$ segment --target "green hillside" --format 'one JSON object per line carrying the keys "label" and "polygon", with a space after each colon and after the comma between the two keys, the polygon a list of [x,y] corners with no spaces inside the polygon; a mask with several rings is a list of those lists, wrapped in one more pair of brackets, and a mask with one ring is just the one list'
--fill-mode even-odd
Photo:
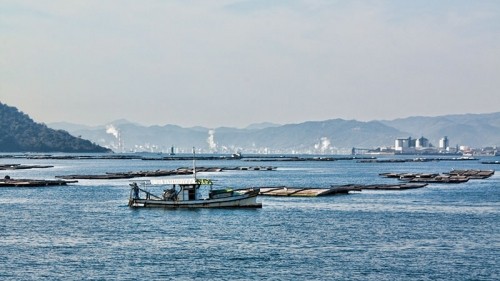
{"label": "green hillside", "polygon": [[72,136],[67,131],[50,129],[45,125],[34,122],[29,116],[21,112],[16,107],[11,107],[0,102],[0,152],[61,152],[78,153],[101,152],[110,152],[110,150],[95,144],[89,141]]}

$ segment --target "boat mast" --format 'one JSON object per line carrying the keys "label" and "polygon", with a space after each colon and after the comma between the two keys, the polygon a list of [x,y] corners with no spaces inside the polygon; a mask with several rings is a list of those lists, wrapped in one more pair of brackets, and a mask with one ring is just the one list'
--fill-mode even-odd
{"label": "boat mast", "polygon": [[193,147],[193,174],[195,181],[196,179],[196,160],[195,151],[195,147]]}

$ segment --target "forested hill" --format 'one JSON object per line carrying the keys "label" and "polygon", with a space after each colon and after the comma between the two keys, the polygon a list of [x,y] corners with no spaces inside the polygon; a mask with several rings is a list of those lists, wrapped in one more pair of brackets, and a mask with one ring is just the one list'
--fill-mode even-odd
{"label": "forested hill", "polygon": [[110,152],[110,150],[86,140],[75,137],[66,132],[67,131],[50,129],[45,125],[34,122],[29,116],[19,111],[17,108],[6,105],[0,102],[0,152],[72,152],[76,153],[81,152],[87,153],[92,152]]}

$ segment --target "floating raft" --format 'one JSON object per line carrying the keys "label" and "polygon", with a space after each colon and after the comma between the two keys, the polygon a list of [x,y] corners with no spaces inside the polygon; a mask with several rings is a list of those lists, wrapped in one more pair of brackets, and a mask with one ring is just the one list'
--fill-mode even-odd
{"label": "floating raft", "polygon": [[384,177],[388,178],[405,179],[411,179],[416,177],[427,178],[431,178],[435,177],[439,175],[438,173],[382,173],[378,175]]}
{"label": "floating raft", "polygon": [[102,180],[123,179],[139,177],[157,177],[164,176],[181,175],[192,174],[192,170],[179,169],[177,170],[164,170],[146,171],[128,172],[110,173],[95,175],[72,175],[56,176],[56,178],[69,179],[95,179]]}
{"label": "floating raft", "polygon": [[483,164],[500,164],[500,161],[482,161],[484,162],[480,162]]}
{"label": "floating raft", "polygon": [[361,163],[397,163],[416,162],[429,162],[450,161],[469,161],[478,160],[477,158],[469,157],[458,157],[448,158],[442,157],[440,158],[419,158],[397,159],[375,159],[359,160],[356,162]]}
{"label": "floating raft", "polygon": [[494,175],[495,171],[493,170],[453,170],[448,173],[448,174],[452,176],[463,176],[467,177],[471,179],[485,179],[490,177]]}
{"label": "floating raft", "polygon": [[334,186],[334,188],[350,188],[358,190],[402,190],[413,189],[422,188],[428,185],[427,183],[406,183],[404,184],[375,184],[367,185],[353,184]]}
{"label": "floating raft", "polygon": [[323,161],[327,162],[329,161],[352,160],[370,159],[371,160],[376,159],[372,157],[297,157],[275,156],[249,156],[247,157],[243,157],[243,161],[252,162],[306,162]]}
{"label": "floating raft", "polygon": [[260,187],[260,191],[259,195],[266,196],[274,196],[297,197],[308,197],[329,196],[339,194],[346,194],[350,191],[359,191],[359,189],[348,187],[340,187],[324,188],[302,187],[288,187],[282,186],[280,187]]}
{"label": "floating raft", "polygon": [[[193,156],[165,156],[167,157],[151,158],[145,157],[140,159],[147,161],[161,161],[159,160],[168,161],[188,161],[193,160]],[[230,156],[220,155],[222,156],[202,156],[198,155],[194,157],[197,160],[211,161],[214,160],[234,160],[241,159],[240,157]]]}
{"label": "floating raft", "polygon": [[469,177],[457,176],[452,176],[441,175],[431,178],[423,178],[417,177],[410,179],[402,179],[404,180],[408,180],[408,182],[413,183],[434,183],[453,184],[464,183],[469,181]]}
{"label": "floating raft", "polygon": [[277,167],[267,166],[269,167],[259,166],[254,167],[250,166],[252,167],[244,167],[226,168],[221,168],[221,170],[240,170],[247,171],[245,170],[252,171],[274,171],[278,168]]}
{"label": "floating raft", "polygon": [[[182,155],[161,156],[161,155],[154,157],[145,157],[135,154],[117,154],[95,155],[61,155],[41,154],[39,155],[26,154],[22,155],[0,155],[0,158],[29,159],[39,159],[62,160],[126,160],[135,159],[149,161],[189,161],[193,160],[193,156],[188,154]],[[359,157],[355,156],[351,157],[323,157],[319,156],[303,157],[298,157],[286,155],[250,155],[246,156],[237,154],[233,154],[229,155],[196,155],[195,160],[208,160],[206,161],[215,160],[226,160],[263,161],[326,161],[349,160],[370,159],[374,159],[374,157]]]}
{"label": "floating raft", "polygon": [[[95,179],[102,180],[123,179],[143,177],[160,177],[165,176],[186,175],[193,174],[193,168],[182,167],[175,170],[165,170],[143,171],[115,172],[109,172],[104,174],[90,175],[66,175],[56,176],[56,178],[67,179]],[[248,170],[253,171],[274,171],[278,168],[274,167],[265,167],[259,166],[257,167],[196,167],[196,172],[219,172],[227,170],[239,170],[244,171]]]}
{"label": "floating raft", "polygon": [[408,181],[410,183],[463,183],[468,181],[471,179],[485,179],[491,177],[495,171],[491,170],[453,170],[445,174],[429,173],[382,173],[378,175],[388,178],[396,178],[400,180]]}
{"label": "floating raft", "polygon": [[0,166],[0,170],[21,170],[28,169],[45,168],[52,168],[55,166],[49,165],[30,165],[12,164],[1,164]]}
{"label": "floating raft", "polygon": [[37,159],[52,160],[128,160],[135,159],[133,160],[142,159],[142,156],[132,155],[110,154],[112,155],[32,155],[16,156],[15,158]]}
{"label": "floating raft", "polygon": [[77,181],[52,180],[44,180],[24,179],[1,179],[0,182],[0,187],[32,187],[53,186],[61,186],[66,185],[70,183],[76,183]]}
{"label": "floating raft", "polygon": [[406,183],[404,184],[376,184],[366,185],[358,184],[336,185],[329,188],[299,187],[287,187],[283,186],[277,187],[260,187],[260,191],[259,195],[266,196],[302,197],[308,197],[329,196],[341,194],[347,194],[352,191],[373,190],[404,190],[421,188],[427,186],[427,183]]}

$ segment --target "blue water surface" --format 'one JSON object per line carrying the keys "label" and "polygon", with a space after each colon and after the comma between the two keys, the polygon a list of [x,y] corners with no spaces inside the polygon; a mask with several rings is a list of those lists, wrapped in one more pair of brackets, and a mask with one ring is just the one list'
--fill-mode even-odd
{"label": "blue water surface", "polygon": [[[431,185],[422,189],[399,191],[366,191],[330,197],[305,198],[259,197],[263,209],[196,209],[188,210],[134,209],[128,208],[129,180],[83,180],[67,186],[32,188],[0,188],[0,280],[312,280],[499,280],[500,234],[500,174],[496,173],[492,178],[455,185]],[[499,165],[485,165],[478,161],[407,163],[358,163],[354,161],[316,162],[250,162],[232,160],[228,161],[199,161],[197,165],[222,167],[263,165],[279,167],[276,171],[232,171],[217,173],[200,173],[200,177],[213,178],[219,187],[279,186],[318,187],[351,183],[364,184],[397,182],[377,176],[383,172],[446,172],[452,169],[496,169]],[[82,174],[99,174],[110,172],[167,169],[190,166],[191,161],[91,160],[38,160],[2,158],[0,164],[51,164],[55,168],[11,171],[0,171],[0,177],[52,179],[57,175]]]}

